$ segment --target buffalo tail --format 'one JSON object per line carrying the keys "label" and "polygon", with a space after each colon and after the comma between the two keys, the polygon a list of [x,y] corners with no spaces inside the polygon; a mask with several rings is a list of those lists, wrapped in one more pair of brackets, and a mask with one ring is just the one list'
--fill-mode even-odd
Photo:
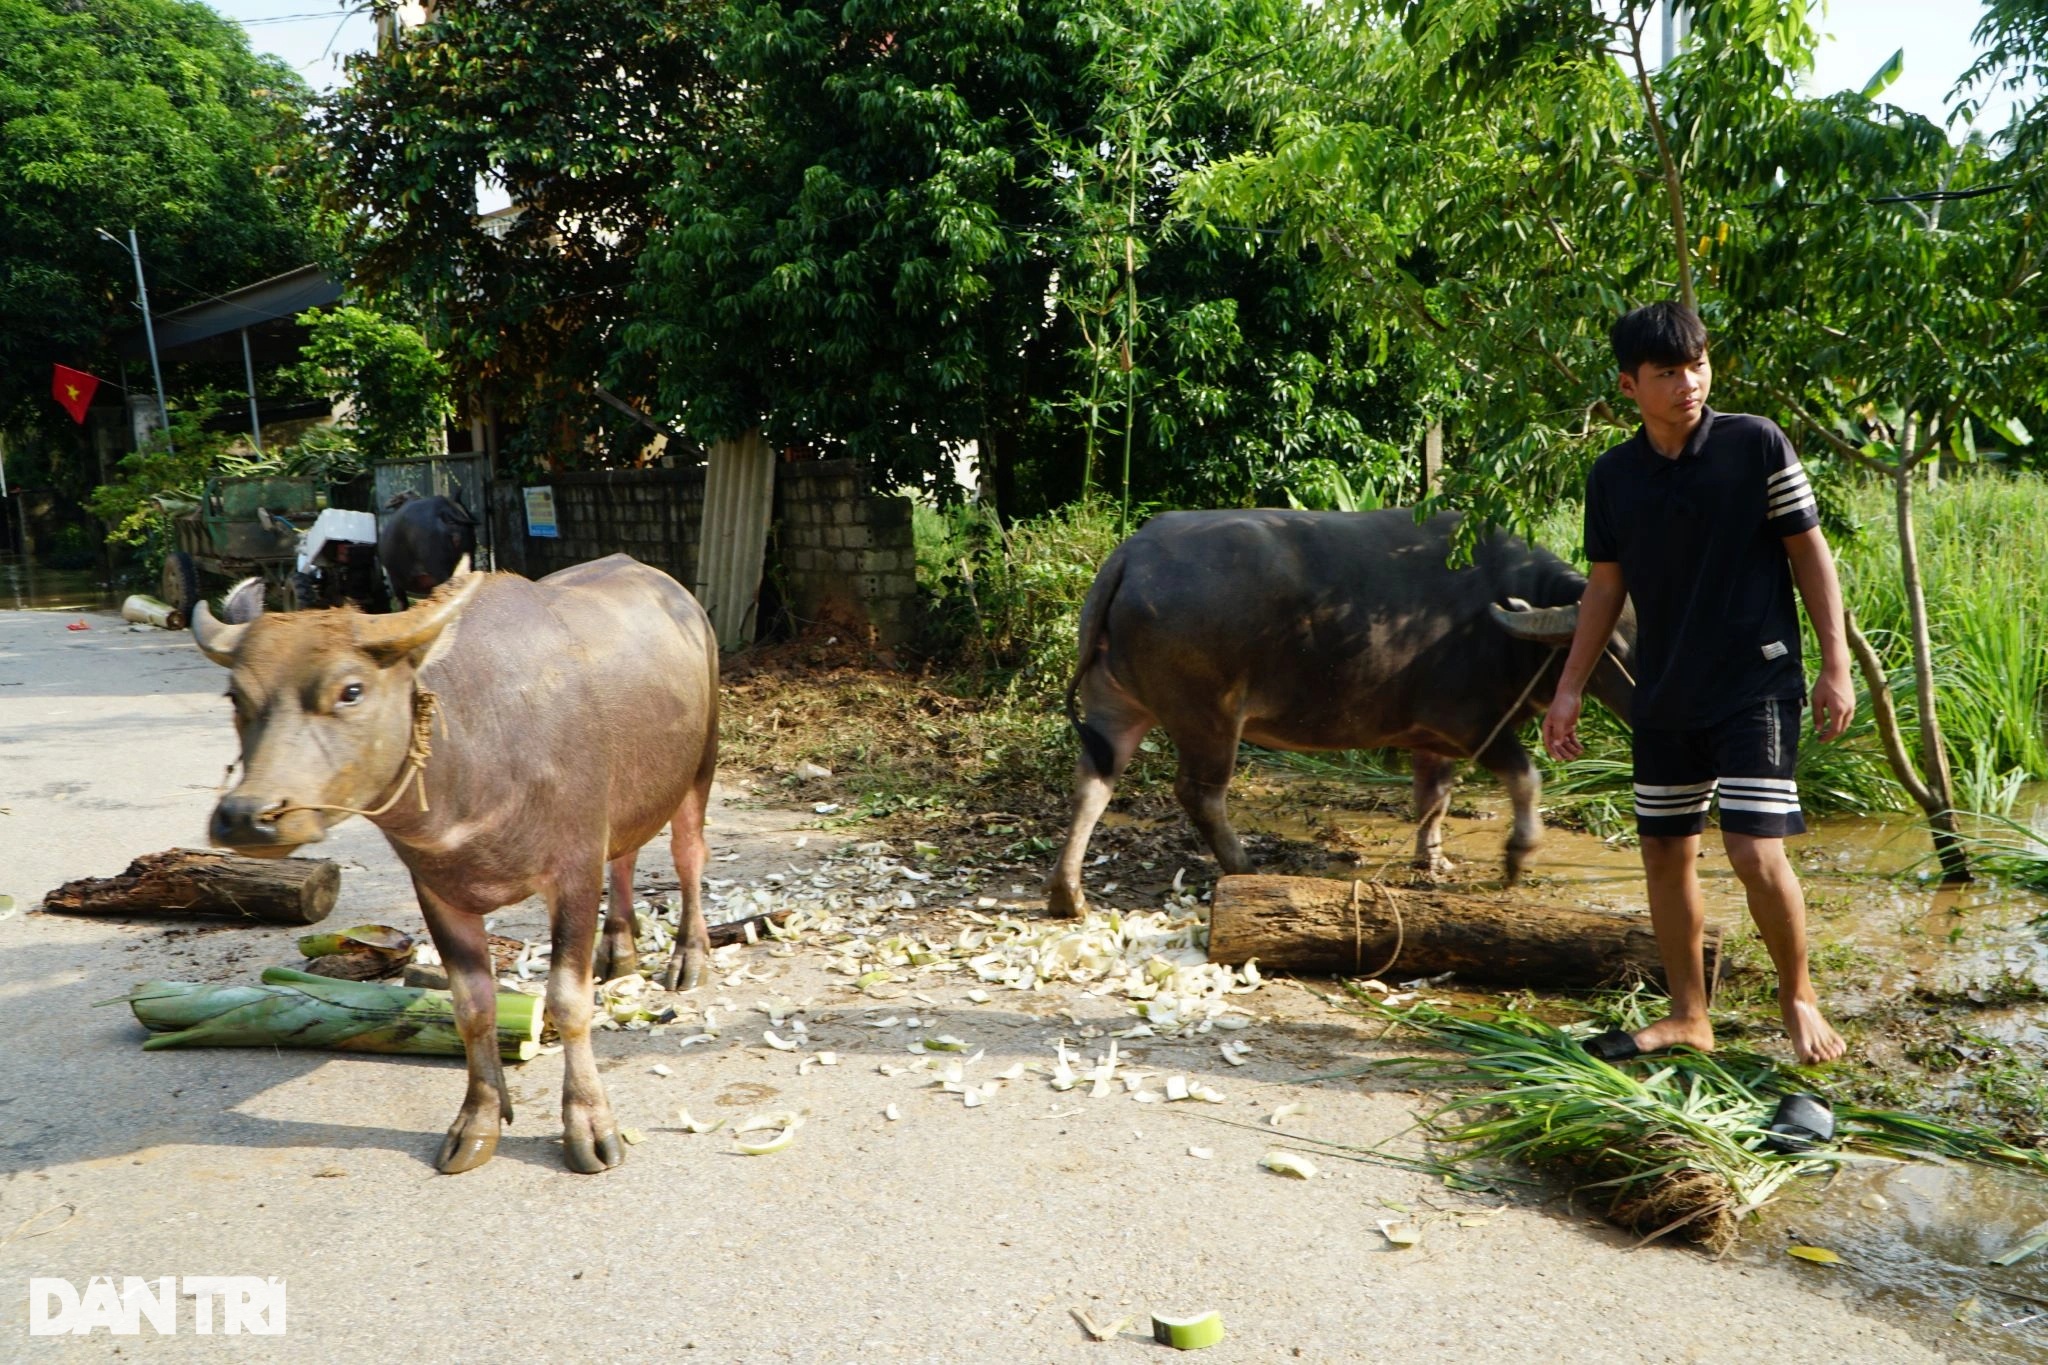
{"label": "buffalo tail", "polygon": [[1078,690],[1083,676],[1098,660],[1106,642],[1106,620],[1109,607],[1121,583],[1125,565],[1124,547],[1119,546],[1104,564],[1085,599],[1080,618],[1078,661],[1065,693],[1066,714],[1080,741],[1084,760],[1097,774],[1111,776],[1115,765],[1114,751],[1108,740],[1082,718],[1078,702]]}

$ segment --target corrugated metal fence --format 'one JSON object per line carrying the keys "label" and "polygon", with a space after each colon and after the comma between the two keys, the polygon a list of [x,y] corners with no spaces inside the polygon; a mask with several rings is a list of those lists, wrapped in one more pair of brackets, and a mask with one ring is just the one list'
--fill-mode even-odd
{"label": "corrugated metal fence", "polygon": [[757,429],[736,440],[716,442],[709,447],[702,534],[698,547],[694,592],[712,620],[721,649],[730,651],[752,641],[757,627],[757,607],[774,492],[774,454]]}

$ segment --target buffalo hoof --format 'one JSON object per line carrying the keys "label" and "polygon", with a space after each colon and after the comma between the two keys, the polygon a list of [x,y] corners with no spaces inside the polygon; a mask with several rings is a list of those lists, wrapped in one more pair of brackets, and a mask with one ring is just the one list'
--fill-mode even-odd
{"label": "buffalo hoof", "polygon": [[708,941],[700,945],[683,943],[678,941],[661,975],[661,988],[670,991],[683,991],[694,990],[703,984],[709,955]]}
{"label": "buffalo hoof", "polygon": [[1085,894],[1077,887],[1070,887],[1057,882],[1048,883],[1046,891],[1048,914],[1053,917],[1078,919],[1084,917],[1088,909]]}
{"label": "buffalo hoof", "polygon": [[1526,870],[1534,850],[1533,846],[1526,848],[1511,847],[1507,850],[1504,865],[1504,881],[1507,886],[1513,886],[1519,881]]}
{"label": "buffalo hoof", "polygon": [[464,1110],[450,1128],[436,1158],[436,1169],[445,1174],[459,1174],[476,1168],[488,1162],[494,1154],[500,1135],[499,1125],[485,1116]]}
{"label": "buffalo hoof", "polygon": [[629,939],[622,948],[614,945],[608,934],[598,944],[593,963],[594,981],[609,981],[637,973],[640,969],[637,951]]}
{"label": "buffalo hoof", "polygon": [[595,1175],[622,1163],[624,1156],[624,1148],[611,1117],[607,1114],[600,1118],[586,1117],[581,1120],[571,1117],[566,1120],[563,1142],[565,1164],[574,1172]]}

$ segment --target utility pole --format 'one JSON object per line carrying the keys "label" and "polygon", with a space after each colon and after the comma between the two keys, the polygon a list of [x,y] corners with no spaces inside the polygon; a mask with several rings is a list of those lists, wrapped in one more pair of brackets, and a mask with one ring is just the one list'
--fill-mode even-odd
{"label": "utility pole", "polygon": [[240,329],[241,348],[244,360],[251,426],[252,441],[256,454],[260,457],[263,452],[261,431],[248,331],[247,327]]}
{"label": "utility pole", "polygon": [[[153,373],[161,423],[167,450],[173,450],[169,429],[168,414],[157,351],[154,339],[152,318],[149,306],[143,268],[135,229],[130,227],[127,248],[133,262],[137,281],[139,306],[143,317],[146,339]],[[98,234],[119,247],[120,241],[102,228],[95,228]]]}

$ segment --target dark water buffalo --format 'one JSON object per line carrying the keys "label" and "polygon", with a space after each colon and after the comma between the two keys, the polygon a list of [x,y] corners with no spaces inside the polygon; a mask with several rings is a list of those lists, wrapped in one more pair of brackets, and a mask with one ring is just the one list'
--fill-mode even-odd
{"label": "dark water buffalo", "polygon": [[[231,595],[226,625],[199,606],[192,625],[202,651],[233,671],[229,686],[241,748],[242,778],[212,814],[212,841],[241,853],[276,857],[317,841],[350,810],[370,816],[410,871],[426,922],[448,970],[469,1065],[469,1092],[436,1160],[443,1172],[467,1171],[489,1159],[511,1111],[495,1038],[495,984],[482,927],[484,914],[536,894],[549,906],[553,952],[545,1006],[564,1043],[564,1151],[571,1168],[590,1173],[619,1163],[623,1151],[589,1043],[594,977],[636,970],[630,875],[637,850],[668,823],[683,913],[665,985],[697,985],[710,953],[701,907],[705,813],[716,759],[717,653],[713,630],[697,601],[670,577],[620,554],[532,581],[512,575],[462,572],[429,600],[397,615],[372,616],[345,609],[263,616],[260,587]],[[612,895],[601,948],[593,949],[608,865]],[[430,734],[430,753],[412,784],[420,728]]]}
{"label": "dark water buffalo", "polygon": [[[1441,827],[1458,761],[1473,755],[1508,787],[1516,812],[1506,851],[1506,875],[1513,880],[1540,837],[1538,776],[1513,724],[1548,705],[1586,581],[1556,556],[1507,535],[1482,541],[1469,568],[1446,567],[1456,516],[1443,514],[1419,525],[1408,510],[1350,513],[1253,510],[1169,513],[1153,518],[1111,554],[1096,577],[1080,617],[1079,662],[1067,702],[1082,743],[1069,839],[1047,888],[1053,913],[1082,914],[1081,869],[1089,837],[1145,733],[1163,725],[1178,751],[1177,797],[1226,873],[1251,870],[1224,806],[1241,739],[1273,749],[1310,751],[1399,746],[1413,752],[1418,865],[1440,867]],[[1632,688],[1621,668],[1634,634],[1627,617],[1588,690],[1625,716]]]}
{"label": "dark water buffalo", "polygon": [[408,599],[427,596],[452,576],[459,562],[475,556],[477,538],[475,518],[461,503],[446,497],[399,493],[386,506],[395,512],[378,533],[378,555],[401,610],[410,604]]}

